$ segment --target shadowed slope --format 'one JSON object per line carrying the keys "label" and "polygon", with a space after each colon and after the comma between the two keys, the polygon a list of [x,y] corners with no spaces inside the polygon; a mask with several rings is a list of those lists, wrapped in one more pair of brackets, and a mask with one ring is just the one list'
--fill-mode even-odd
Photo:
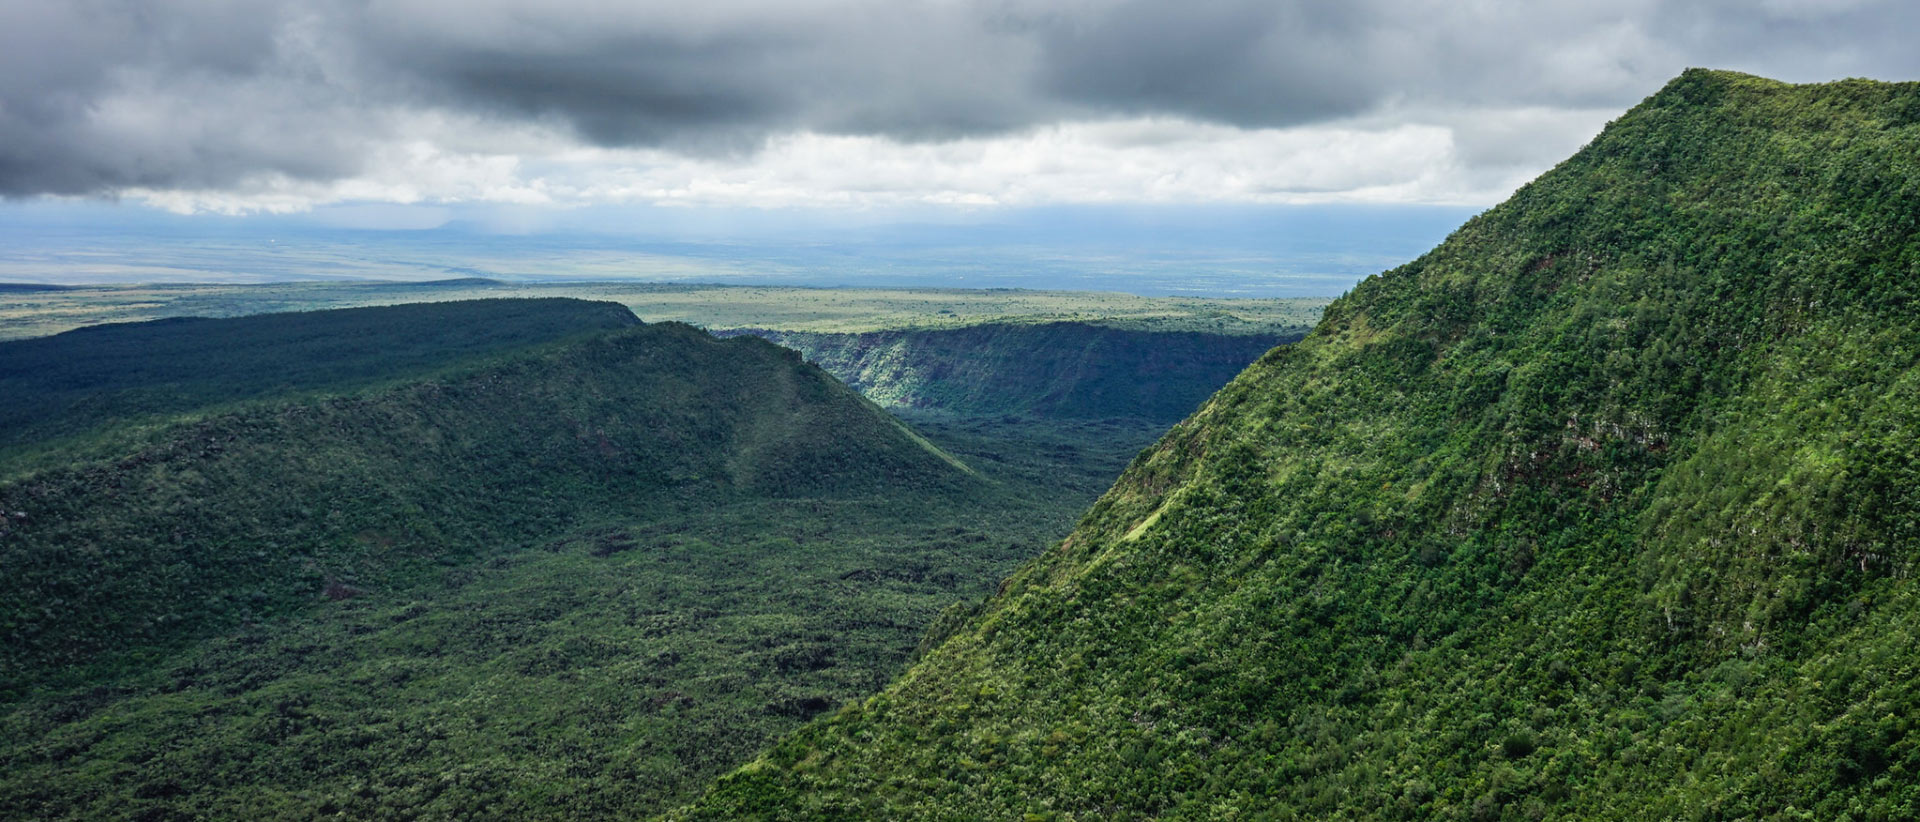
{"label": "shadowed slope", "polygon": [[[792,352],[759,340],[718,341],[689,326],[665,324],[602,332],[460,362],[430,375],[409,374],[387,386],[319,398],[255,403],[156,428],[125,449],[0,483],[0,563],[9,578],[0,605],[0,695],[50,677],[87,676],[90,664],[128,664],[210,629],[409,579],[438,564],[454,564],[563,530],[583,515],[647,519],[746,498],[829,496],[889,490],[936,493],[972,487],[970,471]],[[416,306],[424,320],[463,326],[469,319],[459,307]],[[198,335],[271,317],[164,325]],[[327,333],[328,315],[302,316],[302,344]],[[353,333],[359,316],[341,311],[338,332]],[[579,317],[570,306],[558,305],[560,324]]]}

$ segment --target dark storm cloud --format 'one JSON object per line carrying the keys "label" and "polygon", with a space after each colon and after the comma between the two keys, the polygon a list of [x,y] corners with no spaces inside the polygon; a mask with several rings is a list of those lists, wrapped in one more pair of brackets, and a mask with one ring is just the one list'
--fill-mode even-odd
{"label": "dark storm cloud", "polygon": [[[1032,47],[1021,34],[992,30],[984,16],[971,6],[900,3],[892,0],[820,3],[718,2],[691,8],[563,1],[532,21],[510,2],[450,3],[410,0],[356,21],[355,52],[367,65],[378,65],[419,100],[461,109],[557,119],[602,145],[666,145],[696,151],[715,138],[728,145],[773,131],[801,128],[934,139],[1010,129],[1059,116],[1058,102],[1038,100],[1027,86]],[[449,17],[466,17],[465,23],[449,28],[440,23]]]}
{"label": "dark storm cloud", "polygon": [[302,76],[307,53],[289,46],[292,7],[233,0],[0,0],[0,195],[100,193],[130,187],[222,187],[263,169],[306,178],[334,178],[354,172],[358,163],[351,93]]}
{"label": "dark storm cloud", "polygon": [[1374,62],[1369,33],[1380,22],[1359,3],[1301,3],[1241,2],[1192,5],[1137,1],[1118,4],[1082,20],[1055,21],[1042,29],[1042,88],[1059,97],[1126,113],[1174,113],[1244,125],[1286,125],[1355,113],[1374,105],[1385,86]]}
{"label": "dark storm cloud", "polygon": [[1689,64],[1715,65],[1807,81],[1861,73],[1901,80],[1920,72],[1909,38],[1920,18],[1907,2],[1521,2],[1193,0],[981,0],[656,3],[512,0],[0,0],[0,195],[109,193],[134,187],[218,189],[264,173],[317,181],[352,176],[377,146],[408,137],[409,114],[425,111],[557,127],[588,143],[716,154],[750,151],[768,134],[800,129],[924,141],[996,133],[1062,120],[1113,115],[1167,115],[1245,126],[1295,125],[1388,110],[1464,111],[1475,107],[1625,107]]}

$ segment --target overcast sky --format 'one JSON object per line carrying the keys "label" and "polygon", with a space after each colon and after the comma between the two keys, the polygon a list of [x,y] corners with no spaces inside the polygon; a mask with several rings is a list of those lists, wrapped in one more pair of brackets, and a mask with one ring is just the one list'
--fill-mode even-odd
{"label": "overcast sky", "polygon": [[1907,0],[1326,0],[675,0],[0,0],[0,197],[109,197],[185,212],[298,211],[334,203],[497,204],[526,208],[627,205],[871,208],[977,205],[1343,201],[1488,205],[1579,147],[1603,125],[1688,66],[1725,67],[1803,83],[1858,75],[1899,81],[1920,77],[1920,4]]}

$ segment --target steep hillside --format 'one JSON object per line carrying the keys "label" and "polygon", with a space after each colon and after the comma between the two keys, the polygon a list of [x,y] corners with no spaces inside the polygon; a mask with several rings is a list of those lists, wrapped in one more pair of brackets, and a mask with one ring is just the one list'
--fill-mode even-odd
{"label": "steep hillside", "polygon": [[[389,371],[349,369],[357,378],[388,377],[363,390],[227,406],[101,442],[75,443],[65,454],[93,454],[0,483],[0,563],[8,578],[0,603],[0,695],[15,694],[36,683],[97,677],[93,664],[131,666],[188,636],[405,580],[435,565],[459,565],[493,550],[560,533],[582,517],[646,519],[752,498],[819,497],[878,491],[959,490],[977,482],[970,470],[794,354],[759,340],[720,340],[676,323],[592,332],[608,313],[595,306],[556,302],[511,308],[550,326],[589,330],[542,345],[460,360],[428,375],[412,367],[437,356],[404,357]],[[370,369],[417,331],[365,337],[367,316],[387,311],[407,330],[427,323],[455,338],[477,320],[473,306],[413,306],[285,317],[281,345],[259,344],[258,317],[85,332],[93,338],[136,339],[166,360],[191,347],[216,366],[223,360],[204,341],[231,338],[250,364],[359,345]],[[156,380],[140,385],[162,398],[245,393]],[[171,364],[131,356],[75,359],[155,374]],[[261,371],[331,383],[334,375],[290,361]],[[190,334],[202,348],[171,339]]]}
{"label": "steep hillside", "polygon": [[1015,414],[1057,419],[1132,417],[1172,424],[1190,414],[1200,402],[1273,346],[1298,339],[1299,335],[1259,334],[1240,335],[1130,330],[1075,322],[993,323],[946,329],[907,329],[845,334],[749,329],[722,334],[753,334],[794,349],[884,407],[944,410],[973,416]]}
{"label": "steep hillside", "polygon": [[795,734],[677,815],[686,818],[975,818],[1912,819],[1920,810],[1920,593],[1913,578],[1920,508],[1920,85],[1851,81],[1804,87],[1696,69],[1623,116],[1587,147],[1413,263],[1362,282],[1303,342],[1271,352],[1140,457],[1069,538],[1019,572],[990,603],[884,693]]}

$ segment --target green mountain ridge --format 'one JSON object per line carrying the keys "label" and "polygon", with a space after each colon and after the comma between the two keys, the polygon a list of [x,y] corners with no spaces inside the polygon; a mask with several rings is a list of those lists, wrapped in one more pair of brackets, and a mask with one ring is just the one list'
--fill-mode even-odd
{"label": "green mountain ridge", "polygon": [[[311,350],[314,339],[357,345],[373,324],[402,330],[374,339],[401,340],[428,320],[458,336],[474,326],[545,314],[546,342],[502,351],[481,345],[467,358],[432,357],[441,368],[422,374],[403,358],[371,386],[235,404],[219,402],[170,422],[144,422],[130,433],[100,422],[112,447],[74,447],[92,457],[27,472],[0,484],[0,563],[9,577],[0,605],[0,694],[19,694],[38,683],[91,678],[96,665],[129,666],[190,636],[384,585],[564,531],[585,519],[670,517],[740,499],[825,498],[888,491],[956,494],[983,482],[965,466],[795,354],[760,340],[717,340],[687,325],[661,324],[595,331],[611,307],[552,300],[534,305],[501,303],[417,306],[91,330],[87,340],[120,333],[150,347],[171,333],[190,334],[198,347],[255,340],[260,324],[278,322],[297,346],[250,346],[243,356],[261,360]],[[210,390],[188,395],[222,400],[232,392]]]}
{"label": "green mountain ridge", "polygon": [[1690,70],[1615,122],[1588,146],[1412,263],[1369,279],[1333,305],[1305,341],[1270,352],[1139,457],[1066,540],[1030,563],[885,692],[795,733],[670,818],[1908,819],[1920,814],[1920,606],[1912,576],[1920,510],[1920,85],[1853,80],[1800,87],[1732,73]]}
{"label": "green mountain ridge", "polygon": [[0,401],[28,424],[67,423],[57,442],[21,437],[0,493],[0,819],[637,818],[675,806],[807,719],[876,692],[912,659],[929,625],[983,599],[1014,566],[1060,536],[1157,429],[1135,420],[1061,424],[943,416],[916,432],[790,351],[758,339],[720,340],[676,322],[638,326],[621,306],[564,300],[489,301],[109,326],[0,349],[11,393]]}
{"label": "green mountain ridge", "polygon": [[[792,352],[756,338],[720,341],[680,324],[639,325],[624,307],[579,300],[490,300],[110,325],[0,346],[0,408],[13,446],[0,455],[0,560],[11,574],[0,592],[0,817],[45,819],[634,818],[676,806],[804,720],[875,692],[917,654],[929,625],[957,620],[1015,566],[1061,535],[1160,427],[1137,417],[1045,420],[946,412],[892,418]],[[1024,344],[1082,346],[1084,338],[1056,335]]]}
{"label": "green mountain ridge", "polygon": [[1205,398],[1273,346],[1297,340],[1301,334],[1221,334],[1135,330],[1079,322],[1001,323],[938,329],[907,329],[854,333],[830,333],[744,329],[717,332],[724,336],[754,335],[793,349],[884,407],[943,411],[963,415],[1021,415],[1052,419],[1134,417],[1169,424],[1188,416]]}

